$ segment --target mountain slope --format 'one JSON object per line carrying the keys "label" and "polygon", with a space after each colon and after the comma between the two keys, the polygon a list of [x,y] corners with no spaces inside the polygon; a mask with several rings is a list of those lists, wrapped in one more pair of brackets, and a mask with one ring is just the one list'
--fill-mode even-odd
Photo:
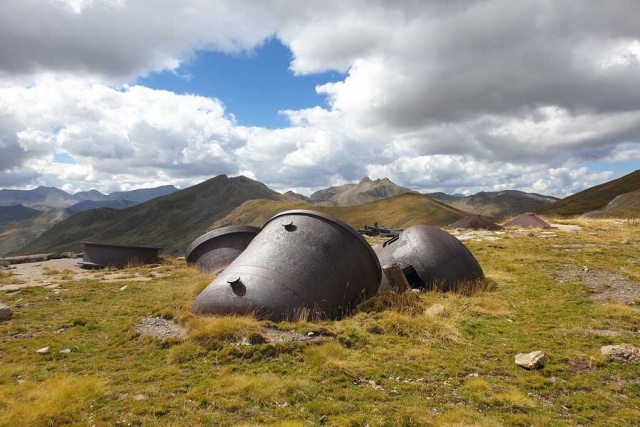
{"label": "mountain slope", "polygon": [[327,205],[350,206],[364,204],[399,195],[414,192],[407,188],[396,185],[387,178],[372,180],[365,176],[358,184],[347,184],[339,186],[330,187],[326,189],[315,192],[310,197],[313,202]]}
{"label": "mountain slope", "polygon": [[558,200],[557,198],[513,190],[506,190],[497,192],[482,192],[466,197],[460,197],[447,195],[441,196],[445,193],[432,193],[428,196],[458,209],[473,213],[474,214],[499,219],[527,212],[532,212]]}
{"label": "mountain slope", "polygon": [[98,201],[86,200],[75,204],[68,208],[71,211],[76,212],[80,212],[93,209],[106,208],[119,209],[123,209],[131,207],[140,203],[138,202],[129,200],[121,199],[115,200],[108,200]]}
{"label": "mountain slope", "polygon": [[228,215],[214,223],[209,229],[236,224],[248,224],[260,226],[278,212],[294,209],[309,209],[329,214],[338,218],[355,228],[360,228],[366,224],[372,224],[376,222],[392,227],[403,228],[419,224],[426,224],[442,226],[453,222],[469,214],[416,193],[408,193],[362,205],[352,206],[328,206],[310,205],[300,202],[296,202],[264,200],[254,200],[245,202]]}
{"label": "mountain slope", "polygon": [[288,199],[289,200],[295,202],[301,201],[307,203],[313,203],[313,202],[310,197],[305,196],[301,194],[293,192],[294,191],[288,191],[282,195]]}
{"label": "mountain slope", "polygon": [[564,216],[579,215],[604,208],[610,202],[619,195],[633,192],[640,189],[640,169],[634,172],[612,181],[596,186],[587,189],[573,195],[560,200],[537,211],[546,215],[555,215]]}
{"label": "mountain slope", "polygon": [[78,213],[45,233],[20,252],[26,253],[49,252],[81,249],[80,242],[86,240],[125,244],[157,245],[162,247],[168,252],[180,252],[193,240],[204,232],[210,224],[225,216],[245,201],[255,199],[287,200],[282,196],[261,183],[242,176],[231,178],[221,175],[197,185],[123,210],[105,208]]}
{"label": "mountain slope", "polygon": [[68,218],[73,213],[66,209],[56,209],[47,211],[40,211],[34,210],[38,215],[5,223],[0,226],[0,255],[2,255],[18,251],[27,245],[52,227]]}
{"label": "mountain slope", "polygon": [[602,209],[585,213],[583,216],[591,218],[605,218],[609,217],[614,218],[640,218],[640,190],[619,195]]}
{"label": "mountain slope", "polygon": [[30,208],[20,205],[15,205],[11,206],[0,206],[0,226],[2,226],[15,221],[21,221],[30,219],[38,216],[42,214],[42,211]]}

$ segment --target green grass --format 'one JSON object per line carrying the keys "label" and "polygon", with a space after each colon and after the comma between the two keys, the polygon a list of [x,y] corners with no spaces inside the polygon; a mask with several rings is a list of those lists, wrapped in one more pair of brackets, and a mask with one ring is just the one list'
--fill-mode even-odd
{"label": "green grass", "polygon": [[310,209],[331,215],[345,222],[355,228],[359,228],[376,222],[389,226],[403,228],[419,224],[426,224],[442,226],[447,225],[467,215],[467,213],[431,199],[425,195],[409,193],[361,205],[353,206],[329,206],[309,205],[304,203],[288,202],[269,200],[252,200],[245,202],[229,214],[212,225],[211,229],[233,224],[249,224],[262,226],[269,218],[280,212],[293,209]]}
{"label": "green grass", "polygon": [[[148,282],[128,282],[126,291],[118,291],[122,283],[105,283],[95,280],[65,282],[67,291],[55,294],[45,288],[27,288],[16,294],[0,293],[0,300],[12,306],[21,298],[11,321],[0,324],[0,426],[118,425],[147,426],[316,426],[322,418],[330,426],[523,426],[632,425],[640,423],[639,365],[606,361],[599,353],[600,346],[628,342],[640,347],[638,307],[592,302],[588,288],[579,281],[559,283],[555,280],[556,269],[565,264],[610,270],[640,281],[637,246],[619,244],[638,229],[606,220],[580,221],[584,228],[580,233],[558,232],[559,238],[545,239],[509,234],[497,242],[472,242],[468,245],[497,289],[468,296],[433,292],[399,298],[386,296],[362,306],[360,312],[339,322],[330,321],[270,324],[249,317],[197,318],[189,314],[189,304],[210,279],[175,261],[160,270],[168,275]],[[190,334],[185,340],[160,340],[136,337],[134,326],[141,316],[165,316],[183,324]],[[300,332],[323,331],[328,338],[322,342],[282,343],[243,346],[236,343],[268,326]],[[515,353],[543,350],[551,357],[542,371],[527,371],[514,365]],[[608,247],[566,251],[563,245],[580,243],[604,244]],[[597,327],[620,331],[623,336],[609,337],[589,333]],[[423,310],[437,303],[446,307],[441,316],[426,316]],[[35,350],[49,345],[51,354],[40,356]],[[58,353],[71,347],[71,354]]]}

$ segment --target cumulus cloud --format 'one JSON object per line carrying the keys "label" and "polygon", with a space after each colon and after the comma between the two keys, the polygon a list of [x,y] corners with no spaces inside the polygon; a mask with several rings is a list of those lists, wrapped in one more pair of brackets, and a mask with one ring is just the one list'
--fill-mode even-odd
{"label": "cumulus cloud", "polygon": [[[513,188],[564,195],[613,177],[609,174],[593,174],[579,164],[606,159],[613,162],[638,158],[640,140],[640,4],[635,0],[617,0],[605,8],[597,1],[498,0],[424,1],[332,1],[323,3],[290,1],[232,2],[110,0],[6,0],[0,3],[0,149],[0,186],[46,183],[77,188],[97,187],[104,190],[165,183],[188,185],[217,173],[247,174],[279,189],[295,188],[301,191],[361,178],[387,176],[415,189],[443,189],[456,192]],[[298,75],[334,70],[347,73],[346,79],[316,87],[327,98],[328,107],[283,111],[291,125],[281,130],[239,126],[218,99],[184,95],[134,85],[136,78],[154,71],[175,70],[203,49],[233,53],[254,49],[270,37],[277,37],[294,53],[290,71]],[[66,152],[76,160],[76,165],[54,163],[53,154]]]}

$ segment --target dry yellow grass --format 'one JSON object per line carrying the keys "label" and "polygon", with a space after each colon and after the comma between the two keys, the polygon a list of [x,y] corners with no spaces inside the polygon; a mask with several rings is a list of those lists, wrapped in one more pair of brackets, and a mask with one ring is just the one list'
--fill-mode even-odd
{"label": "dry yellow grass", "polygon": [[95,401],[103,395],[104,384],[94,378],[86,377],[63,376],[50,379],[37,384],[24,384],[21,390],[14,390],[0,389],[0,419],[0,426],[22,427],[57,426],[73,424],[86,417],[89,404]]}

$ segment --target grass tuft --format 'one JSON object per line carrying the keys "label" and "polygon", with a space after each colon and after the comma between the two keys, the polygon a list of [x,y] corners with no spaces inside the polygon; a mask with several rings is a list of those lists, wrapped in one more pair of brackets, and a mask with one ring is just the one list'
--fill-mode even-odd
{"label": "grass tuft", "polygon": [[90,404],[100,398],[103,394],[103,384],[94,378],[86,377],[79,378],[71,377],[59,377],[8,392],[0,391],[0,408],[4,407],[3,411],[0,411],[0,425],[16,427],[27,426],[55,426],[72,424],[82,419]]}

